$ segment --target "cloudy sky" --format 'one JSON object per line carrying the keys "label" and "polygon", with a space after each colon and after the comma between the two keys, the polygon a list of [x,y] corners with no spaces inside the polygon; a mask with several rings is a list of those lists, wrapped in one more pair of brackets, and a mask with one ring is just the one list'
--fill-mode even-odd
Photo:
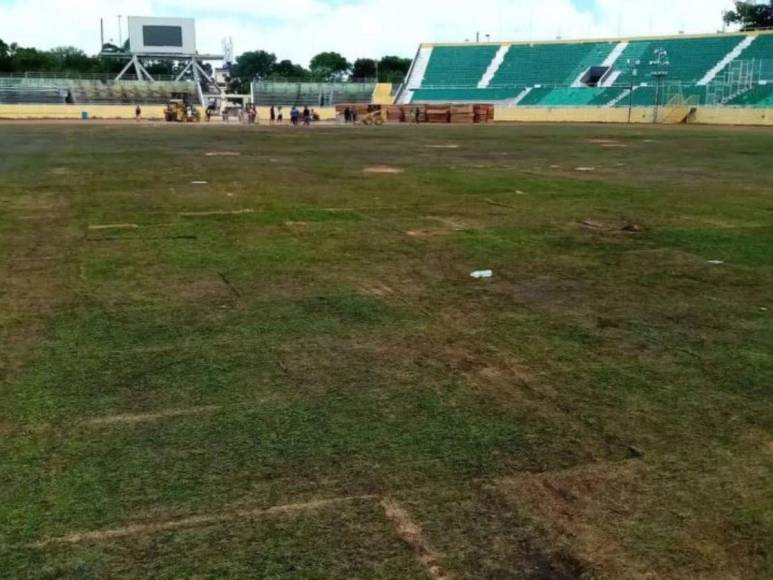
{"label": "cloudy sky", "polygon": [[105,18],[106,38],[118,39],[118,15],[167,16],[196,17],[199,52],[220,52],[223,37],[233,37],[236,53],[260,48],[304,64],[315,54],[324,50],[336,50],[351,58],[395,54],[412,57],[420,42],[464,41],[479,32],[496,40],[513,40],[602,37],[624,35],[712,32],[722,28],[721,13],[732,6],[731,0],[227,0],[223,2],[208,0],[0,0],[0,40],[45,48],[71,44],[93,54],[99,50],[99,18]]}

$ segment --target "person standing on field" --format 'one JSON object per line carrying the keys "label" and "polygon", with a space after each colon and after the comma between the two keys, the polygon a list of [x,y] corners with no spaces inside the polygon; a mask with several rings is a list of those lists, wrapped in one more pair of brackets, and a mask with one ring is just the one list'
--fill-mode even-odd
{"label": "person standing on field", "polygon": [[135,118],[138,122],[141,120],[142,112],[141,106],[139,104],[136,106],[135,113]]}
{"label": "person standing on field", "polygon": [[272,105],[270,109],[270,122],[272,125],[275,124],[276,120],[276,114],[275,107]]}

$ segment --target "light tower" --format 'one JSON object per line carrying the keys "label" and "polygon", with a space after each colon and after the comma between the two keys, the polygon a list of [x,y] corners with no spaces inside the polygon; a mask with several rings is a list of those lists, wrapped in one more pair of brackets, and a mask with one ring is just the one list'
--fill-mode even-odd
{"label": "light tower", "polygon": [[668,53],[665,48],[657,48],[654,52],[654,58],[649,64],[654,69],[651,74],[652,78],[655,80],[656,86],[655,106],[654,113],[653,123],[657,123],[660,105],[660,101],[663,81],[668,77],[670,64]]}

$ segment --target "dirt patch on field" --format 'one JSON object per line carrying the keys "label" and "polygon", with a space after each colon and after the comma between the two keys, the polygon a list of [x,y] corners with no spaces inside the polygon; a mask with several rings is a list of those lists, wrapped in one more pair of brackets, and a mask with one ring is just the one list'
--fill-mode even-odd
{"label": "dirt patch on field", "polygon": [[579,222],[579,225],[585,229],[599,232],[629,234],[638,234],[643,232],[644,228],[638,224],[629,222],[614,224],[607,223],[594,219],[588,218]]}
{"label": "dirt patch on field", "polygon": [[637,560],[621,542],[622,534],[619,529],[634,512],[639,503],[636,498],[642,488],[641,481],[648,473],[648,467],[639,461],[634,460],[617,463],[602,463],[563,471],[540,474],[529,474],[500,480],[497,484],[498,491],[506,500],[532,520],[548,545],[553,546],[556,551],[569,552],[588,572],[602,574],[606,577],[649,578],[655,577],[645,564]]}
{"label": "dirt patch on field", "polygon": [[431,578],[438,580],[450,580],[450,576],[441,563],[439,556],[429,545],[420,526],[414,521],[404,507],[391,498],[385,498],[380,502],[386,516],[393,524],[399,537],[413,549],[417,558]]}
{"label": "dirt patch on field", "polygon": [[[5,214],[11,225],[2,235],[3,254],[0,258],[0,278],[2,282],[5,312],[8,322],[0,327],[0,374],[9,380],[28,363],[35,353],[50,313],[69,300],[72,295],[71,286],[67,279],[77,276],[76,267],[68,260],[70,252],[82,234],[70,226],[70,210],[63,196],[53,199],[41,194],[20,197],[4,208]],[[27,222],[24,215],[31,211],[36,218],[34,223]]]}
{"label": "dirt patch on field", "polygon": [[400,174],[404,173],[404,169],[381,165],[383,166],[374,166],[363,169],[363,172],[369,174]]}
{"label": "dirt patch on field", "polygon": [[51,545],[106,542],[135,536],[146,535],[175,530],[216,525],[242,519],[256,519],[265,517],[282,516],[331,508],[346,503],[365,500],[372,500],[375,496],[350,496],[346,497],[314,500],[307,502],[281,505],[262,509],[248,509],[224,510],[215,514],[209,514],[192,516],[171,520],[132,524],[123,527],[85,532],[78,532],[58,537],[44,539],[32,546],[42,548]]}
{"label": "dirt patch on field", "polygon": [[433,224],[426,227],[415,228],[406,231],[406,236],[418,238],[428,238],[447,235],[457,232],[466,231],[472,228],[467,224],[457,219],[439,216],[426,216],[425,220]]}
{"label": "dirt patch on field", "polygon": [[394,288],[385,284],[378,282],[366,282],[359,285],[359,288],[363,293],[381,298],[395,295],[396,293]]}

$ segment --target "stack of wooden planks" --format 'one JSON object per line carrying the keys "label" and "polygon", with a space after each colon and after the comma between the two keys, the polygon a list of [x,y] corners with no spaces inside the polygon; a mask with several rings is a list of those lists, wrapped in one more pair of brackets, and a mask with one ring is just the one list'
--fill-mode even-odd
{"label": "stack of wooden planks", "polygon": [[422,123],[445,124],[461,124],[488,123],[494,121],[494,106],[487,104],[420,104],[398,105],[339,104],[335,106],[338,114],[342,116],[346,108],[356,111],[359,119],[371,112],[385,111],[387,123],[416,123],[417,111],[419,117],[418,122]]}
{"label": "stack of wooden planks", "polygon": [[452,105],[450,108],[450,123],[455,124],[474,124],[474,105]]}
{"label": "stack of wooden planks", "polygon": [[488,123],[494,121],[494,105],[488,104],[475,104],[474,107],[474,123]]}

